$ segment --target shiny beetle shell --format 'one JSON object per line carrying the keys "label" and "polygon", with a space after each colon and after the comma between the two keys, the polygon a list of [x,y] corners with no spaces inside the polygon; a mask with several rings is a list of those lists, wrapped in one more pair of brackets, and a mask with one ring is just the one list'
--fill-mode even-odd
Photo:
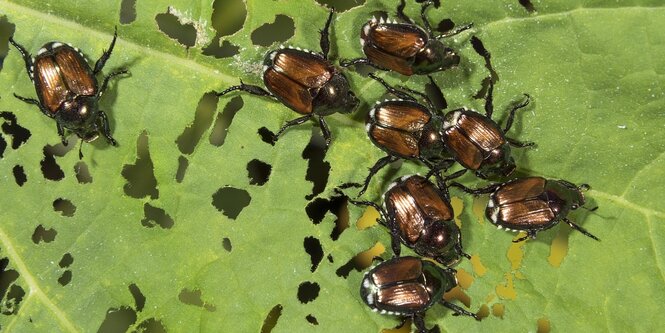
{"label": "shiny beetle shell", "polygon": [[83,56],[79,52],[69,45],[55,42],[45,44],[37,56],[34,61],[34,76],[33,78],[39,100],[49,111],[54,114],[58,112],[67,112],[72,109],[68,102],[72,100],[72,96],[96,96],[98,89],[97,80],[93,74],[92,70]]}
{"label": "shiny beetle shell", "polygon": [[486,211],[487,218],[497,226],[513,230],[531,230],[538,231],[548,229],[554,226],[572,210],[584,205],[585,199],[583,194],[575,185],[563,180],[550,180],[540,177],[528,177],[514,180],[500,185],[491,195]]}
{"label": "shiny beetle shell", "polygon": [[503,132],[496,123],[484,115],[476,112],[464,109],[458,109],[447,113],[444,117],[442,137],[447,150],[461,165],[468,169],[475,171],[480,178],[493,178],[507,176],[515,170],[516,166],[511,154],[510,146]]}
{"label": "shiny beetle shell", "polygon": [[292,48],[283,48],[267,53],[264,63],[263,79],[267,89],[284,104],[301,115],[315,114],[321,116],[329,115],[337,112],[342,113],[351,113],[359,101],[350,90],[348,80],[335,68],[331,62],[325,59],[322,55],[304,50]]}
{"label": "shiny beetle shell", "polygon": [[441,300],[444,293],[457,285],[456,277],[452,273],[441,268],[431,262],[422,260],[416,257],[399,257],[381,263],[369,270],[365,275],[362,281],[360,291],[361,297],[366,304],[374,311],[386,314],[402,316],[408,316],[422,312]]}
{"label": "shiny beetle shell", "polygon": [[393,99],[377,103],[370,112],[366,130],[371,141],[377,146],[389,154],[403,158],[412,159],[422,157],[426,159],[436,159],[444,151],[438,131],[441,121],[439,117],[432,114],[428,108],[417,102],[398,99]]}
{"label": "shiny beetle shell", "polygon": [[431,38],[425,30],[411,23],[401,23],[379,20],[373,18],[362,27],[360,40],[365,54],[370,63],[383,69],[392,70],[404,75],[423,74],[428,74],[450,68],[459,64],[460,58],[453,50],[444,46],[439,40]]}
{"label": "shiny beetle shell", "polygon": [[413,175],[402,178],[391,186],[384,196],[384,204],[388,214],[399,229],[401,241],[421,256],[429,257],[446,266],[451,266],[458,262],[462,254],[461,233],[454,221],[454,212],[447,196],[424,177],[417,175]]}

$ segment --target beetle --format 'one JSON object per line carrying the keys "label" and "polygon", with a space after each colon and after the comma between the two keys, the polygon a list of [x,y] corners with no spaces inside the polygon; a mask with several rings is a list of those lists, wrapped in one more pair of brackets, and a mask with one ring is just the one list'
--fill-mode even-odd
{"label": "beetle", "polygon": [[[526,100],[516,105],[510,110],[506,125],[503,132],[491,118],[493,111],[493,80],[489,80],[490,84],[485,99],[486,115],[464,108],[455,109],[442,116],[436,110],[433,103],[426,94],[406,88],[400,90],[391,86],[384,80],[373,74],[368,75],[383,85],[387,91],[398,98],[377,102],[369,113],[366,129],[370,141],[388,154],[371,167],[358,195],[362,195],[366,190],[374,175],[385,166],[400,159],[417,160],[435,171],[447,169],[456,161],[467,169],[474,171],[477,176],[484,179],[509,175],[515,168],[515,162],[511,155],[510,144],[519,147],[528,147],[534,144],[530,142],[524,143],[506,137],[504,133],[511,128],[516,111],[529,105],[530,97],[526,94]],[[424,99],[427,105],[420,104],[411,93],[418,95]],[[429,78],[434,87],[439,89],[433,79]],[[348,187],[358,184],[348,183]]]}
{"label": "beetle", "polygon": [[340,65],[344,67],[360,64],[365,64],[381,70],[391,70],[407,76],[418,74],[428,74],[449,69],[459,64],[460,58],[453,49],[444,46],[440,39],[456,35],[472,27],[471,23],[442,35],[434,36],[431,26],[425,14],[426,10],[433,2],[427,1],[421,6],[421,17],[425,28],[416,25],[404,12],[405,1],[401,0],[397,7],[397,16],[402,22],[373,18],[364,25],[361,30],[360,41],[366,58],[360,58],[341,61]]}
{"label": "beetle", "polygon": [[528,238],[535,239],[537,233],[551,228],[562,220],[572,228],[593,239],[599,241],[599,239],[580,226],[566,218],[569,213],[585,204],[585,198],[582,192],[591,188],[588,184],[576,185],[564,180],[547,179],[542,177],[526,177],[514,179],[504,183],[499,183],[476,189],[470,189],[461,184],[454,182],[450,184],[468,193],[476,195],[490,193],[490,197],[485,213],[487,218],[500,229],[504,228],[514,231],[525,231],[526,235],[512,242],[520,242]]}
{"label": "beetle", "polygon": [[454,269],[440,267],[434,263],[417,257],[405,256],[384,261],[373,267],[365,274],[361,283],[360,294],[364,303],[374,311],[384,314],[406,317],[410,317],[420,333],[428,332],[425,325],[424,318],[426,310],[435,304],[439,303],[454,311],[454,315],[463,315],[472,317],[479,320],[477,315],[443,299],[443,294],[458,285]]}
{"label": "beetle", "polygon": [[395,256],[401,256],[400,242],[413,250],[419,255],[431,258],[445,266],[451,266],[456,264],[463,255],[470,260],[470,256],[462,250],[461,233],[454,220],[454,214],[445,182],[463,175],[464,169],[439,181],[438,188],[425,177],[418,175],[403,176],[389,186],[383,197],[383,208],[371,201],[359,201],[348,199],[352,204],[373,207],[381,214],[380,223],[390,230],[392,250]]}
{"label": "beetle", "polygon": [[56,121],[58,133],[64,146],[68,144],[65,135],[65,129],[75,134],[84,141],[89,142],[94,141],[101,133],[110,144],[117,147],[117,142],[111,135],[108,118],[105,112],[99,109],[98,102],[108,85],[110,79],[119,75],[129,73],[124,69],[114,71],[105,77],[100,87],[95,76],[100,73],[112,53],[117,37],[117,27],[109,47],[96,62],[93,70],[79,49],[75,48],[69,44],[54,42],[45,43],[34,59],[25,48],[10,37],[9,42],[16,48],[23,58],[28,73],[37,93],[38,100],[24,97],[14,94],[16,98],[26,103],[38,106],[42,113]]}
{"label": "beetle", "polygon": [[285,47],[268,52],[265,57],[262,77],[267,90],[258,86],[245,84],[241,81],[240,85],[231,87],[215,94],[220,97],[236,90],[247,92],[253,95],[273,97],[302,116],[286,123],[274,136],[275,141],[289,127],[302,124],[317,115],[326,144],[326,150],[330,146],[331,138],[330,131],[323,117],[336,113],[350,113],[359,105],[359,100],[351,90],[348,80],[328,59],[329,47],[329,29],[334,12],[334,8],[329,15],[324,28],[321,32],[320,45],[322,52],[316,53],[299,48]]}

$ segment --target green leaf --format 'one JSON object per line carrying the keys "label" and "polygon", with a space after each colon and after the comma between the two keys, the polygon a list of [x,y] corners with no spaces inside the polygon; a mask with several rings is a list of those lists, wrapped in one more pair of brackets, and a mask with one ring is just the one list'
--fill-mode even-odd
{"label": "green leaf", "polygon": [[[322,206],[340,183],[363,180],[368,168],[384,154],[367,140],[363,127],[368,107],[385,92],[378,84],[350,70],[347,75],[364,102],[355,114],[328,117],[334,141],[322,162],[319,131],[308,124],[291,129],[273,146],[262,141],[258,129],[275,130],[297,115],[272,100],[234,93],[218,100],[210,93],[244,81],[258,85],[263,54],[282,42],[318,51],[318,32],[328,12],[314,1],[246,1],[247,16],[242,29],[230,36],[218,36],[212,3],[137,1],[135,21],[119,25],[121,2],[40,1],[28,0],[0,2],[0,40],[5,48],[10,33],[33,54],[47,41],[71,42],[94,61],[108,45],[117,24],[119,39],[104,72],[127,67],[132,76],[115,79],[101,101],[120,147],[111,147],[101,140],[83,146],[83,161],[78,159],[73,135],[69,147],[60,146],[54,122],[10,95],[36,96],[17,50],[9,48],[0,73],[0,109],[15,116],[17,124],[31,131],[26,142],[12,149],[15,129],[3,116],[2,138],[8,143],[0,160],[0,315],[0,329],[10,332],[160,331],[267,332],[266,316],[278,317],[272,332],[335,331],[374,332],[397,325],[398,320],[371,312],[358,297],[361,272],[353,269],[353,257],[378,243],[389,244],[387,232],[380,227],[357,228],[362,210],[332,198],[333,211],[312,222],[306,211],[314,189]],[[577,211],[570,217],[603,241],[597,243],[563,224],[539,234],[537,240],[513,246],[513,234],[494,228],[482,218],[483,203],[453,190],[466,250],[475,257],[458,265],[462,289],[452,294],[472,310],[489,315],[481,322],[453,316],[449,310],[437,305],[427,312],[428,327],[437,324],[445,331],[535,331],[548,325],[554,331],[656,331],[665,293],[663,264],[665,212],[661,204],[665,190],[665,84],[665,7],[657,0],[532,1],[537,12],[530,13],[515,0],[447,1],[427,13],[434,25],[448,17],[458,24],[474,22],[475,28],[448,41],[464,58],[459,68],[434,75],[452,108],[464,106],[482,111],[483,101],[474,98],[488,72],[468,41],[475,34],[489,50],[499,78],[495,91],[497,117],[505,120],[505,109],[527,92],[533,97],[533,106],[518,115],[511,137],[538,142],[538,148],[515,152],[521,174],[542,175],[591,185],[588,207],[599,206],[597,212]],[[331,37],[333,59],[360,57],[359,28],[376,11],[394,12],[394,1],[372,0],[336,15]],[[365,198],[376,201],[394,177],[426,170],[409,162],[396,169],[387,169],[375,177]],[[268,37],[278,41],[267,47],[252,44],[253,31],[278,20],[286,22],[286,32]],[[262,165],[253,159],[271,165],[265,185],[252,184],[246,168]],[[381,72],[388,81],[420,89],[427,79]],[[206,52],[225,42],[239,47],[239,55],[218,59]],[[164,34],[156,17],[184,24],[182,36]],[[310,253],[317,253],[317,239],[324,255],[313,272]],[[330,169],[324,192],[310,180],[324,174]],[[410,2],[406,13],[417,19],[420,8]],[[484,184],[470,175],[461,179],[471,186]],[[27,179],[21,187],[14,178],[21,168]],[[77,172],[84,164],[92,180]],[[232,117],[227,132],[222,125]]]}

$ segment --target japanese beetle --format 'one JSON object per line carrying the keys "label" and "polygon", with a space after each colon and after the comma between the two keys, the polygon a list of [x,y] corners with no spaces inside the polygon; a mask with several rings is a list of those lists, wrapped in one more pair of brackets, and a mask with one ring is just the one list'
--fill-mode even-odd
{"label": "japanese beetle", "polygon": [[109,80],[114,77],[129,72],[123,69],[113,72],[105,77],[100,88],[95,75],[100,73],[113,50],[117,37],[117,28],[110,46],[95,63],[94,69],[92,69],[79,49],[75,48],[70,45],[57,42],[46,43],[38,52],[36,57],[32,58],[25,48],[10,37],[9,41],[20,53],[25,63],[28,74],[35,87],[38,99],[22,97],[15,94],[13,95],[21,101],[38,106],[43,114],[55,120],[57,124],[57,130],[63,144],[68,145],[65,136],[65,129],[75,134],[84,141],[90,142],[96,139],[101,133],[111,145],[116,146],[117,142],[111,135],[108,119],[106,113],[98,108],[98,102],[108,85]]}
{"label": "japanese beetle", "polygon": [[[434,170],[447,169],[454,161],[446,150],[439,131],[443,125],[443,119],[439,114],[434,112],[435,108],[428,96],[423,93],[407,89],[403,91],[391,86],[382,79],[370,73],[369,76],[383,85],[389,93],[397,97],[397,99],[387,99],[383,101],[378,101],[370,111],[366,127],[367,134],[372,143],[388,154],[376,162],[371,168],[358,195],[362,195],[368,187],[373,176],[385,166],[400,159],[416,160]],[[427,106],[419,103],[417,98],[409,93],[417,94],[425,100]],[[434,80],[429,77],[432,84],[436,86]]]}
{"label": "japanese beetle", "polygon": [[241,83],[216,94],[221,97],[232,91],[239,90],[255,95],[272,97],[303,116],[287,122],[274,136],[275,140],[289,127],[301,124],[317,115],[327,148],[330,144],[331,138],[329,128],[323,117],[336,113],[351,113],[357,106],[359,102],[357,98],[351,90],[348,80],[328,59],[329,47],[329,29],[334,11],[331,10],[324,28],[321,32],[320,44],[322,52],[316,53],[298,48],[282,48],[268,52],[265,57],[263,71],[263,82],[268,90],[258,86]]}
{"label": "japanese beetle", "polygon": [[359,64],[366,64],[381,70],[391,70],[404,75],[423,74],[428,74],[448,69],[459,64],[460,58],[453,49],[444,46],[440,39],[452,36],[470,28],[472,24],[465,25],[455,30],[439,36],[434,36],[431,26],[425,14],[426,10],[433,2],[427,1],[421,6],[421,17],[425,28],[416,25],[404,12],[405,2],[401,0],[397,7],[397,15],[404,23],[399,23],[395,21],[373,18],[364,25],[361,30],[360,41],[363,51],[367,58],[360,58],[339,62],[344,67]]}
{"label": "japanese beetle", "polygon": [[[525,93],[526,99],[511,109],[503,131],[491,118],[493,111],[493,83],[491,79],[485,103],[486,115],[464,108],[453,110],[441,117],[435,110],[433,103],[426,94],[409,89],[401,90],[397,89],[375,75],[368,75],[379,82],[392,94],[399,98],[377,103],[370,111],[366,130],[369,138],[375,145],[386,152],[387,156],[380,159],[371,167],[359,193],[360,196],[365,192],[372,178],[377,172],[390,163],[402,159],[417,160],[436,172],[449,167],[456,161],[466,168],[474,171],[477,176],[486,179],[509,175],[515,168],[515,162],[511,155],[510,146],[523,147],[533,146],[531,142],[523,143],[507,137],[503,134],[511,128],[516,111],[529,105],[530,96]],[[417,94],[425,100],[428,106],[418,103],[416,98],[408,93]],[[431,83],[436,87],[434,80],[430,77]]]}
{"label": "japanese beetle", "polygon": [[423,333],[427,331],[424,320],[426,310],[436,303],[440,303],[454,311],[454,315],[465,315],[480,320],[475,314],[465,310],[458,306],[443,299],[443,294],[458,285],[454,269],[440,267],[432,262],[423,260],[417,257],[404,256],[391,259],[378,264],[368,271],[361,282],[360,293],[363,302],[374,311],[379,313],[412,318],[419,332]]}
{"label": "japanese beetle", "polygon": [[502,130],[492,118],[493,110],[493,93],[494,83],[490,77],[488,91],[486,96],[485,109],[485,115],[463,108],[451,111],[444,116],[441,136],[447,150],[455,160],[467,169],[473,170],[478,177],[485,179],[493,179],[507,176],[513,172],[516,167],[515,162],[511,154],[511,146],[522,148],[533,146],[533,142],[521,142],[505,136],[512,126],[516,111],[525,107],[530,103],[530,96],[525,93],[525,100],[513,106],[510,111],[505,126]]}
{"label": "japanese beetle", "polygon": [[451,183],[451,185],[459,188],[468,193],[476,195],[487,193],[491,193],[486,211],[486,217],[500,229],[504,228],[514,231],[525,231],[526,235],[512,242],[519,242],[529,238],[535,239],[537,232],[551,228],[561,221],[567,223],[570,227],[595,240],[599,239],[567,218],[569,212],[583,206],[586,201],[582,192],[589,189],[589,185],[585,184],[578,186],[567,181],[561,180],[546,179],[541,177],[527,177],[515,179],[501,184],[493,184],[483,188],[475,189],[470,189],[458,183]]}
{"label": "japanese beetle", "polygon": [[462,256],[469,258],[471,257],[463,251],[461,241],[461,233],[454,221],[454,214],[445,182],[462,175],[463,171],[446,177],[437,187],[426,178],[419,175],[404,176],[390,185],[384,196],[384,209],[373,202],[349,200],[352,204],[374,207],[381,215],[381,223],[390,230],[392,241],[391,245],[395,256],[401,256],[400,242],[412,249],[419,255],[431,258],[445,266],[451,266],[456,264]]}

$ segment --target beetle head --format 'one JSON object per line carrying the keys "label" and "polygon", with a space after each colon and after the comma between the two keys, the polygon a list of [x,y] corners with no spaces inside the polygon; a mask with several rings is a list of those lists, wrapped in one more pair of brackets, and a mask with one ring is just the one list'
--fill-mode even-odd
{"label": "beetle head", "polygon": [[460,254],[456,251],[457,244],[461,242],[461,237],[459,229],[453,221],[428,221],[425,224],[417,243],[415,245],[415,250],[418,254],[429,257],[446,266],[450,266],[456,263],[460,260]]}
{"label": "beetle head", "polygon": [[430,39],[428,43],[416,54],[413,66],[414,74],[426,74],[444,70],[457,66],[460,62],[460,58],[453,49],[446,47],[438,40],[434,39]]}
{"label": "beetle head", "polygon": [[332,77],[325,85],[320,88],[313,102],[316,114],[323,116],[332,114],[337,112],[342,113],[349,113],[353,112],[359,103],[358,99],[350,89],[348,80],[340,73],[336,73]]}

